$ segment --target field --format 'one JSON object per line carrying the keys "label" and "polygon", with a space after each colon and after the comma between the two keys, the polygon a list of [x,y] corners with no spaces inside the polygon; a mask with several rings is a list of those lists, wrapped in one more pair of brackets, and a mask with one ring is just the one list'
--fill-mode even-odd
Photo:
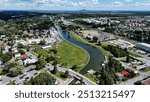
{"label": "field", "polygon": [[63,63],[67,63],[68,66],[79,65],[80,65],[86,62],[88,58],[88,56],[86,52],[82,49],[75,46],[65,41],[61,42],[57,48],[56,48],[58,52],[58,56],[60,56],[60,59],[59,57],[58,62]]}
{"label": "field", "polygon": [[96,76],[92,74],[88,73],[87,72],[84,76],[88,78],[92,81],[96,83]]}
{"label": "field", "polygon": [[81,33],[86,34],[91,34],[91,31],[89,30],[80,30]]}
{"label": "field", "polygon": [[48,57],[46,56],[50,55],[47,50],[40,48],[36,49],[35,52],[39,55],[43,56],[44,57]]}

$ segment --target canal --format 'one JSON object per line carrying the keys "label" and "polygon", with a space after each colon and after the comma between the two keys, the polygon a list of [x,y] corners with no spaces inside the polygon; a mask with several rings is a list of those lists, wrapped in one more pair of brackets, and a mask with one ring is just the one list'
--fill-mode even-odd
{"label": "canal", "polygon": [[81,42],[78,41],[72,37],[73,36],[68,37],[68,32],[64,31],[61,30],[59,26],[55,25],[56,28],[59,33],[59,35],[60,33],[62,37],[71,43],[72,43],[82,48],[88,52],[90,56],[90,59],[88,63],[80,72],[80,74],[84,75],[87,71],[91,69],[95,71],[96,71],[100,70],[102,66],[101,66],[103,61],[105,60],[105,57],[98,49],[87,44],[85,44]]}

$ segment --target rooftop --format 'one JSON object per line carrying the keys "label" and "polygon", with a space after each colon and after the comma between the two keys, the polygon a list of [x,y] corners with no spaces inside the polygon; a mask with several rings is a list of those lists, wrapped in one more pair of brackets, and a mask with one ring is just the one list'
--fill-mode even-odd
{"label": "rooftop", "polygon": [[150,44],[146,43],[138,43],[138,45],[142,45],[145,46],[150,47]]}

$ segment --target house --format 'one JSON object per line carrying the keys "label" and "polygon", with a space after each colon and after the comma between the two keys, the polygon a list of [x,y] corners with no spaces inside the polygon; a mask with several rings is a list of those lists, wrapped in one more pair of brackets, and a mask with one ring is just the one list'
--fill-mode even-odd
{"label": "house", "polygon": [[18,51],[17,47],[14,47],[11,49],[13,53],[18,53]]}
{"label": "house", "polygon": [[47,49],[53,47],[50,45],[46,46],[43,46],[42,49]]}
{"label": "house", "polygon": [[117,75],[119,79],[122,80],[124,77],[125,76],[121,73],[116,73],[116,77]]}
{"label": "house", "polygon": [[36,63],[38,60],[32,57],[31,57],[27,58],[27,59],[23,61],[24,65]]}
{"label": "house", "polygon": [[16,58],[18,58],[22,55],[20,53],[16,53],[14,56]]}
{"label": "house", "polygon": [[24,54],[20,56],[21,60],[25,60],[29,58],[30,57],[26,54]]}
{"label": "house", "polygon": [[126,77],[130,76],[130,73],[128,71],[124,70],[120,73],[124,75],[124,76],[128,76]]}

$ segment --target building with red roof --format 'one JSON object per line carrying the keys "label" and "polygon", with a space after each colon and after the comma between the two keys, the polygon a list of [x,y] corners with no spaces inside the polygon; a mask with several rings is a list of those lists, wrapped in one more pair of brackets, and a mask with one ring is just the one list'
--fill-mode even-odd
{"label": "building with red roof", "polygon": [[29,58],[30,57],[26,54],[24,54],[19,57],[23,60],[24,60]]}
{"label": "building with red roof", "polygon": [[128,71],[124,70],[120,73],[123,74],[125,76],[130,76],[130,73]]}

